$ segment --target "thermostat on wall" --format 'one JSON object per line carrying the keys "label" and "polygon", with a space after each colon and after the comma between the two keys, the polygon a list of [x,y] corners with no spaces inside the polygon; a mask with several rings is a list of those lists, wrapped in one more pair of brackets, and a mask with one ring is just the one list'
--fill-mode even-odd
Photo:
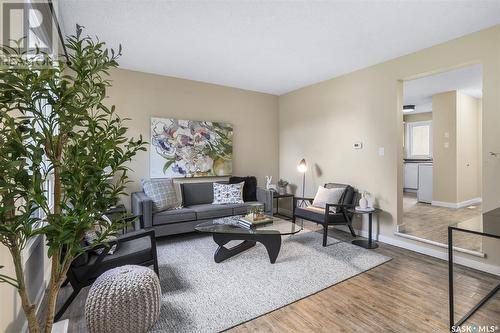
{"label": "thermostat on wall", "polygon": [[353,144],[353,148],[356,149],[362,149],[363,145],[362,142],[356,142]]}

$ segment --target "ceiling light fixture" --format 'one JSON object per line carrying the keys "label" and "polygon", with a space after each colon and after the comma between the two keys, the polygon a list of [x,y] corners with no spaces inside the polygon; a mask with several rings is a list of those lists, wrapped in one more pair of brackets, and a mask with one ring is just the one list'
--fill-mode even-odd
{"label": "ceiling light fixture", "polygon": [[415,105],[404,105],[403,107],[403,111],[404,113],[409,112],[414,112],[415,110]]}

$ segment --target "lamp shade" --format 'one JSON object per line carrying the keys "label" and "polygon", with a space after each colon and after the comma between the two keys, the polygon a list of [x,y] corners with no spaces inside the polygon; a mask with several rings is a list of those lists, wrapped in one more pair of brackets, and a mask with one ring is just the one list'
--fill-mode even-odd
{"label": "lamp shade", "polygon": [[307,165],[305,159],[302,159],[299,163],[297,167],[298,171],[302,173],[305,173],[307,170]]}

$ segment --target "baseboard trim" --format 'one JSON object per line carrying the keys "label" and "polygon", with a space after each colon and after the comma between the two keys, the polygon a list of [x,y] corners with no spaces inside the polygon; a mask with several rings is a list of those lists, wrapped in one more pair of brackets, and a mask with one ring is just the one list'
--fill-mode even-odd
{"label": "baseboard trim", "polygon": [[[448,245],[434,241],[415,236],[407,234],[400,232],[395,232],[394,234],[399,237],[401,237],[418,241],[424,243],[429,244],[443,248],[448,249]],[[486,257],[485,253],[481,252],[458,247],[454,246],[453,249],[456,251],[482,258]]]}
{"label": "baseboard trim", "polygon": [[467,207],[475,204],[479,204],[482,202],[482,198],[477,197],[479,198],[475,198],[468,200],[456,203],[439,201],[435,201],[433,200],[431,204],[434,206],[436,206],[448,208],[454,208],[454,209]]}
{"label": "baseboard trim", "polygon": [[[431,248],[427,247],[407,241],[397,234],[393,237],[372,233],[372,237],[378,241],[384,243],[426,255],[447,261],[448,259],[448,254],[443,247],[432,244],[428,244],[438,248]],[[454,255],[454,263],[499,276],[500,276],[500,266],[493,265],[458,255]],[[369,233],[365,230],[361,230],[355,229],[356,233],[361,236],[367,238]],[[348,228],[345,226],[336,226],[338,229],[349,232]],[[459,250],[463,249],[456,249],[466,255],[472,255]],[[485,258],[486,254],[484,254]]]}

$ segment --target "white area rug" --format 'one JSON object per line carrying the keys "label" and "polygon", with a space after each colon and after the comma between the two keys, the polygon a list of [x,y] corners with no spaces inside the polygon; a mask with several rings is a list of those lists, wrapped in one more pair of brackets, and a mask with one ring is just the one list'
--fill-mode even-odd
{"label": "white area rug", "polygon": [[160,318],[151,332],[219,332],[289,304],[386,262],[390,258],[345,242],[330,238],[327,247],[322,247],[322,234],[304,231],[298,234],[283,238],[280,254],[275,264],[270,264],[266,249],[259,243],[247,251],[218,264],[214,262],[213,256],[217,246],[209,235],[200,235],[188,236],[175,239],[166,239],[158,241],[158,252],[162,292],[162,302]]}

